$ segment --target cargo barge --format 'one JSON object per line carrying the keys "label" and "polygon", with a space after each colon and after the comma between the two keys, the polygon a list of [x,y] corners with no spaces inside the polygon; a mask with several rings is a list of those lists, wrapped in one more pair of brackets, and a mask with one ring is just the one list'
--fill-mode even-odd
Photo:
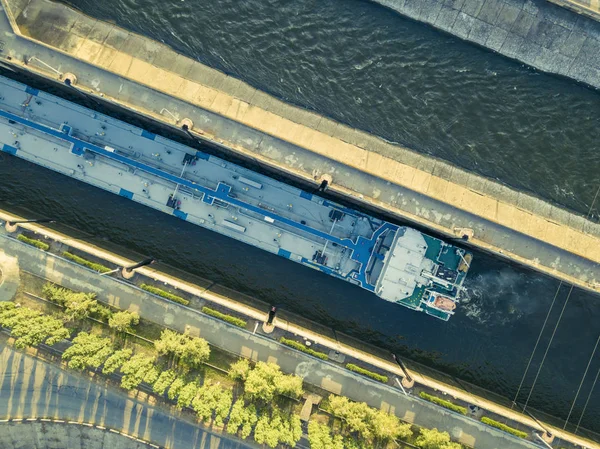
{"label": "cargo barge", "polygon": [[360,286],[383,299],[446,321],[455,313],[472,258],[472,253],[408,227],[395,225],[325,199],[312,192],[301,190],[245,168],[9,79],[0,77],[0,149],[5,152],[211,230]]}

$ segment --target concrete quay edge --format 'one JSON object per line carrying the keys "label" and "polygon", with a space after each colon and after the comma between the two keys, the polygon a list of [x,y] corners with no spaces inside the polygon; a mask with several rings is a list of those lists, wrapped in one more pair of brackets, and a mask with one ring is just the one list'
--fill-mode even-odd
{"label": "concrete quay edge", "polygon": [[600,88],[600,59],[596,54],[600,46],[600,27],[598,10],[582,5],[586,1],[560,0],[506,0],[500,1],[458,0],[450,2],[443,0],[370,0],[413,20],[428,24],[435,28],[465,41],[475,44],[544,72],[566,77],[595,88]]}
{"label": "concrete quay edge", "polygon": [[[266,321],[268,313],[238,302],[221,294],[217,294],[210,291],[205,287],[200,287],[162,272],[150,266],[146,266],[135,270],[140,274],[177,289],[220,305],[230,310],[261,322]],[[319,334],[289,321],[276,318],[274,325],[279,328],[316,343],[331,350],[340,352],[403,378],[404,374],[396,364],[335,340]],[[417,372],[408,370],[417,383],[441,392],[532,428],[541,430],[538,424],[532,419],[527,416],[522,415],[506,407],[464,391]],[[134,262],[83,240],[74,239],[67,235],[34,223],[24,223],[17,225],[20,227],[119,266],[127,266]],[[600,449],[600,444],[585,439],[548,424],[544,424],[555,436],[585,448]],[[5,222],[23,219],[22,217],[0,210],[0,221]],[[3,228],[0,232],[0,238],[7,238]],[[188,308],[176,303],[171,303],[175,307]],[[32,247],[30,251],[40,251]],[[55,267],[53,263],[47,267]]]}
{"label": "concrete quay edge", "polygon": [[[599,264],[600,260],[600,226],[525,195],[517,194],[517,203],[521,201],[521,207],[502,201],[472,188],[446,180],[442,177],[347,143],[309,127],[298,124],[220,91],[189,80],[114,49],[73,34],[71,42],[78,52],[86,45],[95,44],[98,51],[83,59],[66,51],[22,34],[7,0],[2,0],[11,24],[22,38],[122,77],[231,119],[237,122],[303,148],[324,157],[341,163],[418,193],[432,197],[460,210],[466,210],[482,219],[516,231]],[[449,236],[456,236],[454,227],[425,217],[428,213],[414,214],[389,201],[378,199],[376,194],[369,195],[346,188],[334,179],[332,190],[356,201],[362,202],[385,212],[394,214]],[[480,248],[528,266],[536,270],[592,291],[600,292],[600,283],[594,277],[586,279],[573,276],[529,258],[490,243],[479,236],[477,230],[471,243]],[[249,158],[256,159],[269,166],[304,180],[314,182],[318,176],[256,153],[242,145],[222,140],[205,129],[198,137],[218,142]],[[164,116],[124,101],[100,94],[107,100],[172,126]],[[449,177],[456,176],[457,169],[440,162],[434,162],[432,172],[447,173]],[[22,67],[56,81],[56,76],[21,62]],[[534,214],[523,207],[544,204],[538,209],[546,212],[548,217]],[[78,89],[98,96],[93,86],[78,85]],[[497,185],[495,192],[505,197],[510,189]],[[219,72],[207,68],[213,75],[242,83]],[[100,23],[127,35],[132,34],[97,21],[90,28]],[[194,91],[196,101],[191,101],[186,92]],[[104,62],[90,60],[91,55],[103,58]],[[577,229],[560,222],[565,221],[576,225]],[[136,39],[153,43],[147,39],[136,36]],[[132,72],[133,65],[141,67],[141,72],[136,69]],[[89,23],[94,20],[82,15]],[[266,96],[255,90],[254,95]],[[440,169],[445,166],[450,167],[450,171]],[[20,0],[21,6],[30,3]],[[291,128],[291,137],[285,133]],[[317,138],[318,144],[310,146]],[[472,181],[478,177],[470,175]],[[329,120],[321,117],[320,122]],[[109,57],[102,57],[105,51]],[[426,158],[419,156],[421,162]]]}

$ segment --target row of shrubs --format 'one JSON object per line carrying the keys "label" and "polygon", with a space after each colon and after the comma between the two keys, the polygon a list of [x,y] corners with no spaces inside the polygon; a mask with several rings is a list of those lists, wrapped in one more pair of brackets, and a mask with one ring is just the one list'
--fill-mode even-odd
{"label": "row of shrubs", "polygon": [[428,401],[436,404],[466,416],[467,412],[467,407],[460,406],[451,402],[437,397],[429,394],[425,392],[420,392],[419,395],[422,398]]}
{"label": "row of shrubs", "polygon": [[247,323],[246,321],[237,317],[231,315],[225,314],[219,311],[212,309],[207,306],[202,307],[202,312],[213,317],[217,318],[239,327],[244,328],[246,327]]}
{"label": "row of shrubs", "polygon": [[281,337],[280,340],[281,343],[288,346],[323,360],[328,360],[327,354],[320,352],[314,350],[297,341],[285,338],[286,337]]}
{"label": "row of shrubs", "polygon": [[388,383],[388,377],[368,370],[352,363],[346,364],[346,368],[352,371],[366,376],[383,383]]}
{"label": "row of shrubs", "polygon": [[88,260],[69,252],[66,251],[62,253],[62,256],[76,263],[91,269],[100,273],[106,273],[112,270],[111,269],[99,263],[92,262]]}
{"label": "row of shrubs", "polygon": [[50,247],[48,244],[40,240],[29,238],[22,234],[17,235],[17,240],[18,240],[42,250],[47,251]]}
{"label": "row of shrubs", "polygon": [[184,305],[188,305],[189,301],[184,298],[154,286],[146,284],[141,284],[139,287],[151,293],[162,297],[170,300]]}
{"label": "row of shrubs", "polygon": [[499,429],[521,438],[528,438],[528,433],[511,427],[487,417],[482,417],[481,422],[488,425]]}

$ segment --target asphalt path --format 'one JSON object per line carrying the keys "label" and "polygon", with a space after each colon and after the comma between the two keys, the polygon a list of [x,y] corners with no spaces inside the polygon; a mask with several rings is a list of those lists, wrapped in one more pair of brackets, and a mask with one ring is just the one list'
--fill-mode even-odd
{"label": "asphalt path", "polygon": [[[187,420],[176,411],[150,404],[141,399],[145,396],[142,392],[135,396],[129,396],[126,392],[113,387],[94,382],[77,373],[65,371],[47,362],[16,351],[0,341],[0,418],[49,418],[91,423],[114,429],[164,447],[192,449],[243,449],[255,447],[212,432],[206,428]],[[81,441],[73,441],[73,447],[80,447]],[[7,447],[6,442],[0,438],[0,446]],[[18,443],[15,447],[28,447]],[[29,437],[24,434],[22,439]]]}

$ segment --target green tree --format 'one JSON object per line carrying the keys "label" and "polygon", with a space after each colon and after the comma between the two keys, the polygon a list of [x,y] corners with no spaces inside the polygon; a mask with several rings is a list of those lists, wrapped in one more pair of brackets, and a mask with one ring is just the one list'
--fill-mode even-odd
{"label": "green tree", "polygon": [[106,322],[110,319],[113,313],[112,312],[110,308],[100,304],[101,303],[97,303],[96,305],[91,308],[90,313],[91,316],[101,321]]}
{"label": "green tree", "polygon": [[198,418],[202,421],[209,421],[215,414],[215,425],[222,426],[225,418],[229,415],[232,402],[232,393],[230,389],[224,388],[217,384],[213,384],[208,380],[197,392],[196,396],[192,402],[192,408],[196,411]]}
{"label": "green tree", "polygon": [[196,396],[199,388],[197,382],[189,382],[179,391],[179,395],[177,401],[177,406],[180,410],[185,407],[189,407]]}
{"label": "green tree", "polygon": [[420,433],[416,441],[417,446],[423,449],[461,449],[461,445],[450,441],[450,435],[446,432],[440,432],[435,428],[431,429],[421,428]]}
{"label": "green tree", "polygon": [[121,371],[124,375],[121,381],[121,386],[127,390],[131,390],[137,387],[142,382],[153,384],[157,379],[159,374],[155,366],[156,357],[140,354],[136,354],[122,365]]}
{"label": "green tree", "polygon": [[251,369],[249,360],[245,358],[241,358],[230,366],[229,374],[228,374],[231,379],[245,381],[250,370]]}
{"label": "green tree", "polygon": [[403,423],[395,416],[381,410],[372,410],[370,417],[370,425],[375,439],[380,441],[385,442],[399,438],[406,439],[412,436],[411,424]]}
{"label": "green tree", "polygon": [[177,377],[173,382],[170,387],[168,391],[168,398],[171,400],[175,400],[186,383],[184,379],[180,377]]}
{"label": "green tree", "polygon": [[333,439],[330,432],[330,428],[326,425],[322,425],[315,421],[310,421],[308,425],[308,438],[310,445],[310,449],[329,449],[333,447]]}
{"label": "green tree", "polygon": [[296,399],[302,396],[303,392],[303,379],[296,375],[282,375],[277,378],[276,392],[279,394],[285,395]]}
{"label": "green tree", "polygon": [[65,308],[64,314],[67,321],[72,321],[81,320],[87,318],[90,314],[97,306],[97,301],[94,299],[95,295],[93,294],[79,293],[71,292],[67,297],[64,304]]}
{"label": "green tree", "polygon": [[42,291],[43,295],[49,300],[56,303],[64,306],[66,301],[66,297],[72,292],[49,282],[43,286]]}
{"label": "green tree", "polygon": [[97,335],[89,334],[85,332],[80,332],[73,340],[73,344],[63,353],[62,358],[68,361],[68,366],[74,369],[83,370],[88,368],[92,368],[96,369],[102,365],[114,352],[110,339],[101,337]]}
{"label": "green tree", "polygon": [[37,346],[42,343],[49,345],[53,345],[64,339],[69,338],[69,332],[64,326],[62,320],[52,316],[44,315],[41,312],[24,307],[18,307],[11,303],[1,303],[4,304],[0,310],[0,326],[6,327],[11,329],[11,335],[16,338],[15,343],[15,347],[22,349],[29,346]]}
{"label": "green tree", "polygon": [[249,371],[246,377],[244,388],[245,393],[250,400],[260,400],[266,402],[272,401],[275,394],[288,394],[296,397],[302,395],[302,379],[294,375],[284,375],[281,371],[279,366],[273,363],[258,362],[253,369]]}
{"label": "green tree", "polygon": [[176,377],[176,373],[171,370],[166,370],[161,373],[156,381],[153,386],[153,391],[159,395],[163,395],[166,390],[174,381]]}
{"label": "green tree", "polygon": [[210,353],[210,348],[208,342],[201,338],[184,335],[184,345],[183,352],[180,358],[180,364],[189,369],[198,368],[209,359]]}
{"label": "green tree", "polygon": [[171,356],[174,361],[187,369],[196,368],[202,365],[210,357],[210,349],[207,341],[201,338],[195,337],[185,334],[180,334],[172,330],[166,329],[161,334],[161,338],[155,341],[155,348],[160,355],[164,355]]}
{"label": "green tree", "polygon": [[270,417],[266,414],[262,414],[258,419],[254,432],[254,438],[257,443],[261,444],[265,444],[272,448],[275,448],[279,442],[279,434],[278,430],[272,427]]}
{"label": "green tree", "polygon": [[331,395],[328,402],[328,409],[334,415],[342,419],[350,431],[354,432],[367,441],[374,441],[385,442],[399,438],[406,439],[412,435],[411,427],[409,424],[403,423],[395,416],[380,410],[368,407],[366,403],[359,403],[351,401],[347,397]]}
{"label": "green tree", "polygon": [[139,323],[139,315],[135,312],[123,311],[115,313],[110,317],[108,323],[109,327],[120,333],[130,332],[132,327]]}
{"label": "green tree", "polygon": [[258,419],[255,406],[252,404],[247,405],[242,397],[236,401],[231,410],[227,427],[227,432],[231,434],[237,434],[241,426],[240,436],[245,439],[250,435]]}
{"label": "green tree", "polygon": [[294,414],[287,416],[281,412],[278,408],[274,407],[270,414],[266,412],[259,417],[255,428],[254,435],[255,440],[260,444],[265,444],[274,449],[280,442],[294,448],[302,436],[302,432],[300,418]]}
{"label": "green tree", "polygon": [[105,361],[104,366],[102,370],[103,374],[112,374],[131,358],[132,354],[132,349],[123,349],[115,352]]}

